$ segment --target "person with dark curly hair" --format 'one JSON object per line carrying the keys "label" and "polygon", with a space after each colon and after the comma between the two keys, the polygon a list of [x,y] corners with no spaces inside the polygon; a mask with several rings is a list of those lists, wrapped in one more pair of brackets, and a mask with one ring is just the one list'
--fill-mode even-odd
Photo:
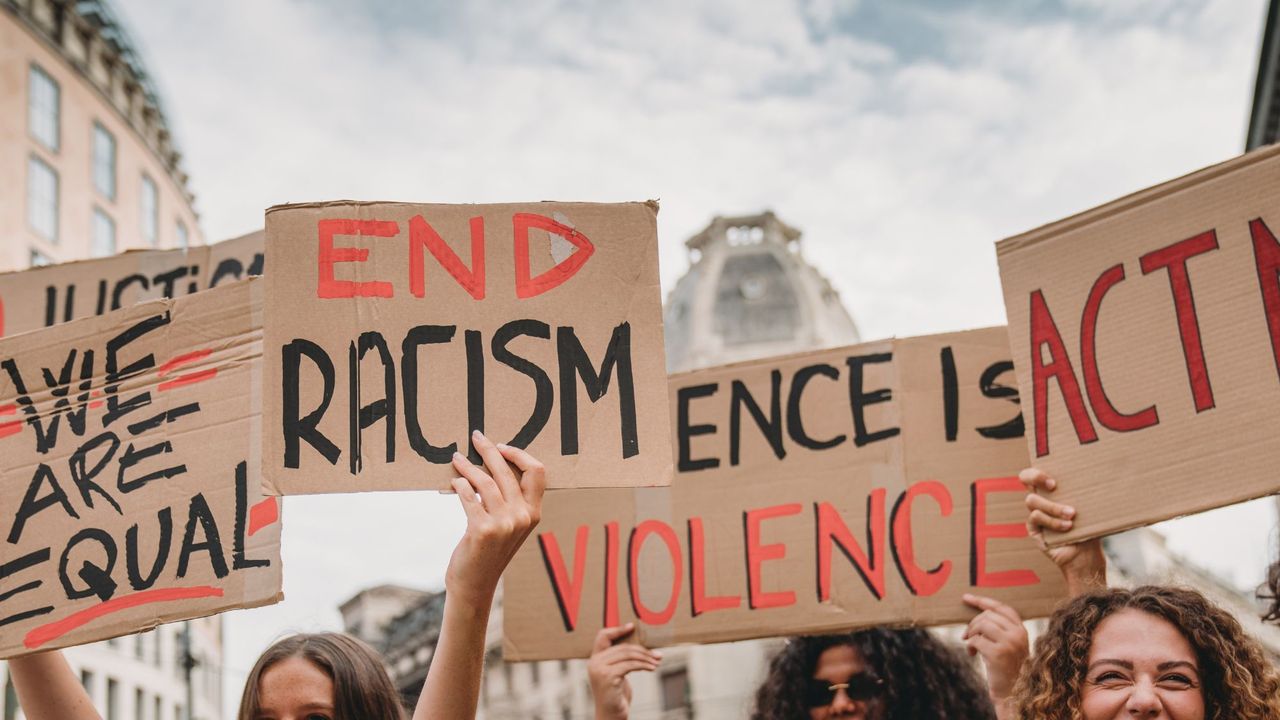
{"label": "person with dark curly hair", "polygon": [[[787,720],[853,718],[864,720],[913,720],[919,718],[979,720],[1010,717],[1012,705],[1005,700],[1028,653],[1026,632],[1014,613],[1012,620],[993,621],[968,631],[970,654],[980,654],[987,663],[990,686],[986,685],[962,651],[943,642],[921,628],[875,628],[835,635],[790,638],[784,648],[772,659],[766,678],[756,693],[751,720]],[[632,692],[625,675],[633,671],[655,671],[661,659],[660,653],[620,641],[635,630],[631,624],[599,632],[588,669],[598,720],[627,720]],[[990,599],[969,596],[970,602],[1006,619],[1012,610]]]}
{"label": "person with dark curly hair", "polygon": [[1280,720],[1280,679],[1258,645],[1229,614],[1192,589],[1146,586],[1135,589],[1103,589],[1080,594],[1053,614],[1048,630],[1036,643],[1035,653],[1014,689],[1015,716],[1027,720],[1115,720],[1123,718],[1182,720]]}
{"label": "person with dark curly hair", "polygon": [[919,628],[872,628],[847,634],[792,638],[772,660],[765,680],[757,692],[750,720],[780,720],[852,718],[871,720],[909,720],[918,718],[994,720],[998,715],[981,677],[958,649],[948,646],[927,631]]}

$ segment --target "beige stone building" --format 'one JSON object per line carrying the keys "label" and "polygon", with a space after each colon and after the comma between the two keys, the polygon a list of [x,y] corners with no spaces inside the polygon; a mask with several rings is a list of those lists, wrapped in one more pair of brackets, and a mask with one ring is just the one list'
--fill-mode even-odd
{"label": "beige stone building", "polygon": [[204,242],[176,145],[166,121],[159,93],[126,29],[105,0],[0,0],[0,189],[0,271],[111,254],[132,248],[181,247]]}
{"label": "beige stone building", "polygon": [[[156,89],[127,31],[106,0],[0,0],[0,271],[111,254],[133,248],[180,247],[204,243],[176,149]],[[226,715],[222,706],[223,628],[220,616],[160,627],[150,632],[69,650],[65,653],[105,720],[220,720]],[[0,662],[0,719],[13,720],[23,717],[5,666]]]}

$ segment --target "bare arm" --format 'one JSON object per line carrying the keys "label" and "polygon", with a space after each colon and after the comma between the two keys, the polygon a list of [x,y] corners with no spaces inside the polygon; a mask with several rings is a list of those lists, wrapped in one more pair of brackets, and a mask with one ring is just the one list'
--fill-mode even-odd
{"label": "bare arm", "polygon": [[507,446],[496,446],[477,431],[472,438],[485,463],[488,473],[455,453],[454,466],[462,476],[452,483],[467,516],[467,530],[455,550],[446,573],[446,597],[441,631],[423,690],[413,716],[414,720],[471,720],[476,714],[485,648],[485,631],[496,587],[504,569],[538,521],[546,482],[542,465],[525,451]]}
{"label": "bare arm", "polygon": [[102,720],[93,706],[88,694],[60,651],[50,651],[9,660],[9,673],[27,720]]}

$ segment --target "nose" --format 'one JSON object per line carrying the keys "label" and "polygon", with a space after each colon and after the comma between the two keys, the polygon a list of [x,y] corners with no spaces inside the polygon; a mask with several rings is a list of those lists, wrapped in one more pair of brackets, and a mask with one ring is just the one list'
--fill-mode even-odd
{"label": "nose", "polygon": [[1131,718],[1156,718],[1162,713],[1162,704],[1153,686],[1148,682],[1139,682],[1134,685],[1126,703],[1126,711]]}

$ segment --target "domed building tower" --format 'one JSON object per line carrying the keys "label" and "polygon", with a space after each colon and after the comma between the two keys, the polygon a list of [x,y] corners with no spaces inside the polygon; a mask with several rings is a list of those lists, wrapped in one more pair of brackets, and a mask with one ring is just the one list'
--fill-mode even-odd
{"label": "domed building tower", "polygon": [[204,243],[180,155],[153,78],[127,28],[107,0],[0,0],[0,189],[0,271],[106,255],[136,248],[173,248]]}
{"label": "domed building tower", "polygon": [[803,259],[800,246],[801,232],[778,219],[771,210],[756,215],[716,218],[703,230],[686,241],[692,265],[668,297],[665,312],[665,332],[668,372],[675,372],[763,357],[856,343],[861,339],[855,324],[829,281]]}

